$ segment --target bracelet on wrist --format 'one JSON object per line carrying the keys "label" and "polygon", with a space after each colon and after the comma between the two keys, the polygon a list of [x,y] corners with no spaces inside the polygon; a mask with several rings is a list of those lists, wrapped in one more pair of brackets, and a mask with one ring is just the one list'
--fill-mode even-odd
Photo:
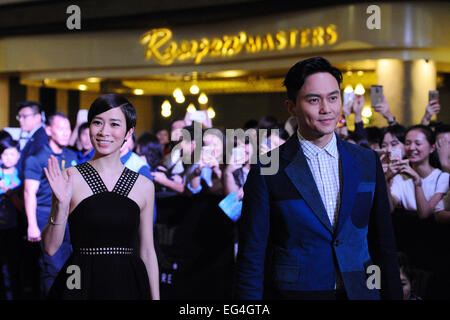
{"label": "bracelet on wrist", "polygon": [[61,225],[65,224],[66,220],[65,218],[64,221],[61,223],[57,223],[54,221],[54,217],[52,216],[50,216],[50,219],[49,224],[54,225]]}

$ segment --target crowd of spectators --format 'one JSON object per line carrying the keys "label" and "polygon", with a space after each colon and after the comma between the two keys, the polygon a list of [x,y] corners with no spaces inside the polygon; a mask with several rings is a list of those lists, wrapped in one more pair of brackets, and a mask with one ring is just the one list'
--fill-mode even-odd
{"label": "crowd of spectators", "polygon": [[[202,124],[183,119],[173,121],[170,128],[160,128],[153,132],[146,132],[126,142],[121,149],[121,159],[125,166],[151,179],[155,185],[155,240],[161,271],[161,299],[191,299],[230,298],[233,267],[239,242],[238,236],[239,216],[244,194],[243,188],[252,163],[261,155],[280,146],[296,132],[296,125],[290,117],[284,124],[270,115],[257,120],[248,120],[240,129],[247,134],[230,135],[206,122]],[[441,270],[450,265],[443,251],[447,246],[431,241],[429,235],[446,237],[447,225],[450,221],[450,200],[448,196],[450,164],[450,126],[430,121],[432,116],[439,113],[440,107],[438,100],[429,101],[420,124],[405,127],[398,123],[385,99],[372,108],[386,119],[387,125],[382,128],[364,126],[361,113],[365,97],[356,95],[354,100],[343,105],[342,116],[336,132],[341,139],[374,150],[380,157],[388,188],[394,227],[396,233],[401,273],[405,299],[448,298],[444,285],[450,284],[448,277]],[[51,192],[43,172],[47,156],[55,153],[65,159],[66,166],[79,164],[89,160],[94,152],[89,136],[89,125],[80,117],[71,132],[67,117],[60,113],[49,116],[44,124],[41,105],[35,101],[19,104],[18,118],[22,133],[17,142],[5,129],[0,132],[1,171],[0,176],[0,299],[31,299],[45,296],[49,285],[49,276],[44,274],[42,264],[48,264],[39,252],[40,233],[46,221],[39,221],[39,211],[50,210]],[[355,121],[355,130],[349,131],[345,121],[353,112]],[[439,255],[424,254],[436,250],[441,250]]]}

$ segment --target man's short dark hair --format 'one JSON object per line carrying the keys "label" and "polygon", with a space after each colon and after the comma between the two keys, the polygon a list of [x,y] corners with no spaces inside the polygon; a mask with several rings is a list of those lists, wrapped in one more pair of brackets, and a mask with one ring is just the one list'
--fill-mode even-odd
{"label": "man's short dark hair", "polygon": [[31,101],[24,101],[26,102],[21,102],[17,103],[18,111],[26,107],[30,107],[32,109],[33,113],[41,113],[42,109],[42,107],[40,103],[39,102]]}
{"label": "man's short dark hair", "polygon": [[340,70],[330,64],[329,61],[321,57],[314,57],[307,59],[303,60],[295,64],[288,72],[283,83],[287,90],[287,94],[289,99],[295,102],[298,93],[301,89],[307,77],[313,74],[323,72],[327,72],[331,74],[336,80],[339,87],[343,79]]}
{"label": "man's short dark hair", "polygon": [[48,117],[47,121],[47,125],[52,126],[54,119],[56,116],[60,117],[64,119],[68,119],[68,118],[64,113],[58,112],[56,112],[54,113]]}

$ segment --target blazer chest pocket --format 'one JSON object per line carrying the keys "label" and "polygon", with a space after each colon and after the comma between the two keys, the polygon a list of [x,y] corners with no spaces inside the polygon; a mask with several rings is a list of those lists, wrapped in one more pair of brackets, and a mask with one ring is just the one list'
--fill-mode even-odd
{"label": "blazer chest pocket", "polygon": [[295,266],[287,265],[275,265],[275,279],[280,282],[291,283],[293,283],[297,281],[299,277],[300,271],[299,267]]}

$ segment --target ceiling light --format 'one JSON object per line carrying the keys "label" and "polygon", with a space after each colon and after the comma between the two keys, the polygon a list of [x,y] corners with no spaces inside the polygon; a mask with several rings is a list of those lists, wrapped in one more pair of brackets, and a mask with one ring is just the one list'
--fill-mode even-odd
{"label": "ceiling light", "polygon": [[208,102],[208,98],[207,98],[206,94],[203,93],[199,96],[198,101],[201,104],[206,104]]}
{"label": "ceiling light", "polygon": [[192,113],[196,111],[196,109],[193,103],[190,103],[187,108],[187,112]]}
{"label": "ceiling light", "polygon": [[199,88],[198,86],[194,84],[194,86],[193,84],[190,88],[190,93],[193,94],[198,94],[200,89]]}
{"label": "ceiling light", "polygon": [[362,84],[357,84],[354,91],[356,93],[354,94],[360,95],[364,95],[365,91],[365,90]]}

